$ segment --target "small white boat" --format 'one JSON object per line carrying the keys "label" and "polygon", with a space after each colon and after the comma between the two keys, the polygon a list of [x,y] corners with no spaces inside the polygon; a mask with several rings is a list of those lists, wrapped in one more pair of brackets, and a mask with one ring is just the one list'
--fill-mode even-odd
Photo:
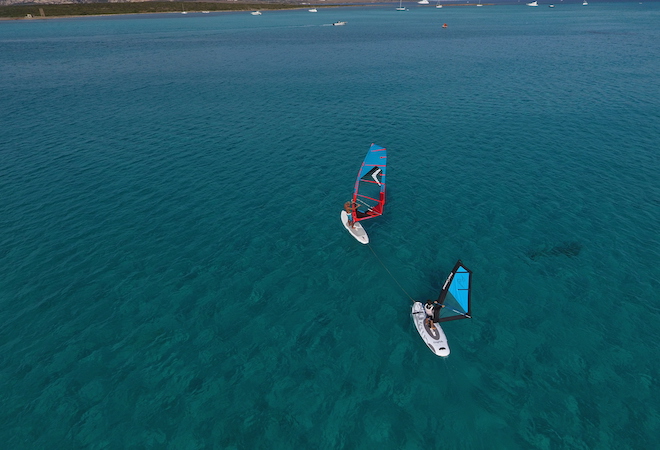
{"label": "small white boat", "polygon": [[209,11],[202,11],[203,14],[208,14],[211,12]]}
{"label": "small white boat", "polygon": [[308,12],[315,13],[319,11],[315,8],[311,8],[313,9],[309,9]]}
{"label": "small white boat", "polygon": [[261,15],[263,14],[259,11],[255,11],[250,13],[252,14],[250,15],[258,16],[256,15]]}
{"label": "small white boat", "polygon": [[331,24],[334,26],[342,26],[346,25],[347,22],[343,21],[338,21]]}
{"label": "small white boat", "polygon": [[583,6],[587,6],[588,4],[587,0],[584,0],[582,3]]}
{"label": "small white boat", "polygon": [[551,4],[547,6],[550,8],[554,8],[555,7],[554,4]]}
{"label": "small white boat", "polygon": [[439,4],[436,4],[435,8],[442,8],[442,5],[438,3]]}
{"label": "small white boat", "polygon": [[402,0],[400,0],[399,8],[398,6],[396,9],[396,11],[405,11],[409,10],[407,8],[402,6]]}
{"label": "small white boat", "polygon": [[534,7],[538,7],[538,1],[535,0],[535,1],[528,3],[526,3],[527,6]]}
{"label": "small white boat", "polygon": [[419,0],[417,3],[421,5],[428,5],[429,3],[429,1],[427,0]]}

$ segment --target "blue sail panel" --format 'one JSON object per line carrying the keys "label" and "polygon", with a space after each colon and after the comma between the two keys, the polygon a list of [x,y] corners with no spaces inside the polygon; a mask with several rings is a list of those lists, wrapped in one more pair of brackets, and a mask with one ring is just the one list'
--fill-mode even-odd
{"label": "blue sail panel", "polygon": [[460,260],[459,260],[445,282],[441,293],[438,302],[444,305],[441,312],[438,322],[468,318],[471,318],[471,284],[472,274],[471,270],[464,266]]}
{"label": "blue sail panel", "polygon": [[453,279],[449,287],[449,292],[460,306],[466,314],[468,310],[468,297],[469,291],[470,273],[462,266],[454,275]]}

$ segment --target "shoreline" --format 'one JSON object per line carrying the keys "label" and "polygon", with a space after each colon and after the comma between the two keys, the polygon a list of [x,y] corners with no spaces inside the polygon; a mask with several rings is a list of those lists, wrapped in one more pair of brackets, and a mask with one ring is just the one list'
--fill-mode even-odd
{"label": "shoreline", "polygon": [[[154,2],[149,1],[145,2],[105,3],[41,4],[0,6],[0,20],[32,20],[60,18],[111,16],[145,14],[166,14],[173,13],[184,14],[230,12],[239,12],[299,9],[310,8],[312,5],[305,5],[289,3],[255,3],[247,2],[243,3],[213,2],[185,2],[179,3],[160,1]],[[324,8],[336,6],[335,4],[322,4],[313,6]]]}
{"label": "shoreline", "polygon": [[[271,11],[300,10],[312,8],[320,8],[325,9],[345,7],[366,7],[396,5],[396,1],[388,2],[366,2],[358,0],[352,2],[349,0],[344,3],[311,3],[305,4],[271,3],[186,2],[179,3],[167,2],[140,2],[110,3],[42,4],[0,6],[0,14],[5,10],[15,10],[18,14],[0,16],[0,21],[23,20],[37,20],[71,18],[117,16],[151,14],[184,14],[237,13],[255,11]],[[476,3],[443,3],[443,7],[465,7],[476,6]],[[89,13],[69,14],[63,13],[65,9],[89,11]],[[181,10],[177,8],[179,4],[194,8]],[[484,6],[496,6],[496,3],[483,3]],[[228,6],[218,10],[218,6]],[[159,7],[164,9],[158,11]],[[176,4],[177,9],[173,9]]]}

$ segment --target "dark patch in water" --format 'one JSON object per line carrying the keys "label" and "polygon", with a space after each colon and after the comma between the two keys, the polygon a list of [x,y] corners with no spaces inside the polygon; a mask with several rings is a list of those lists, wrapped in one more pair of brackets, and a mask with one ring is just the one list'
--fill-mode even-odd
{"label": "dark patch in water", "polygon": [[17,370],[14,376],[18,379],[23,379],[28,373],[32,371],[33,367],[31,364],[21,364]]}
{"label": "dark patch in water", "polygon": [[195,377],[190,380],[186,392],[189,393],[193,393],[197,391],[202,387],[204,383],[204,379],[200,377]]}
{"label": "dark patch in water", "polygon": [[350,397],[354,394],[356,390],[356,386],[353,382],[349,380],[345,380],[342,384],[340,390],[342,394],[348,397]]}
{"label": "dark patch in water", "polygon": [[561,448],[563,439],[557,430],[555,425],[548,420],[542,417],[538,416],[533,419],[534,430],[538,436],[539,435],[546,437],[550,440],[550,448]]}
{"label": "dark patch in water", "polygon": [[646,431],[647,429],[645,425],[647,418],[645,413],[647,406],[639,400],[633,397],[628,397],[623,403],[628,412],[628,420],[626,424],[622,424],[624,428],[628,433],[630,445],[630,448],[653,448],[654,445]]}
{"label": "dark patch in water", "polygon": [[541,345],[533,351],[533,355],[535,359],[538,363],[547,365],[556,363],[556,359],[553,354],[550,348],[545,345]]}
{"label": "dark patch in water", "polygon": [[587,429],[598,429],[600,426],[600,410],[598,405],[595,401],[585,396],[578,400],[578,408],[579,416],[583,426]]}
{"label": "dark patch in water", "polygon": [[578,242],[571,241],[573,242],[565,242],[550,248],[545,248],[538,250],[529,251],[528,255],[532,260],[536,260],[539,258],[549,256],[560,256],[577,257],[580,253],[583,246]]}
{"label": "dark patch in water", "polygon": [[495,341],[496,337],[496,330],[494,326],[490,323],[486,322],[480,331],[478,340],[483,344],[481,345],[491,344]]}
{"label": "dark patch in water", "polygon": [[185,281],[190,281],[196,279],[199,274],[195,271],[191,271],[183,276],[182,279]]}

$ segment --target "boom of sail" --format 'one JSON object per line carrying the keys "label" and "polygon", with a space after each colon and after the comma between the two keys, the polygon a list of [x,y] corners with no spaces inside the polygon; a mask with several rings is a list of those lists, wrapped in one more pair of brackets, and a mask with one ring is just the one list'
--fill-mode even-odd
{"label": "boom of sail", "polygon": [[471,287],[472,271],[463,265],[460,259],[456,264],[445,282],[437,302],[446,306],[441,309],[439,316],[434,322],[442,322],[454,320],[472,318],[471,313]]}
{"label": "boom of sail", "polygon": [[356,208],[353,220],[356,222],[368,219],[382,215],[386,197],[386,171],[387,153],[385,148],[372,144],[361,166],[355,183],[352,201]]}

